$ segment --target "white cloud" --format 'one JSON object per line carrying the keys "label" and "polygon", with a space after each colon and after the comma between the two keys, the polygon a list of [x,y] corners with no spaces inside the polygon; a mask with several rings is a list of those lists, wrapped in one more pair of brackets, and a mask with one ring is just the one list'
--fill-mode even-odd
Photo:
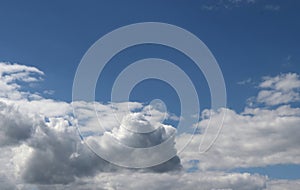
{"label": "white cloud", "polygon": [[299,93],[297,92],[292,91],[286,92],[271,90],[263,90],[258,93],[257,100],[260,103],[264,103],[271,106],[282,104],[293,102],[300,100]]}
{"label": "white cloud", "polygon": [[[200,154],[198,151],[199,142],[204,138],[202,134],[196,134],[191,143],[180,156],[184,166],[190,160],[200,160],[199,167],[204,170],[211,169],[226,169],[242,167],[264,166],[276,164],[300,164],[300,153],[299,149],[300,137],[299,127],[300,119],[300,109],[287,106],[281,106],[274,110],[270,110],[261,108],[246,108],[242,114],[229,109],[222,109],[212,114],[211,118],[202,120],[199,124],[203,131],[209,122],[212,126],[217,125],[223,116],[223,112],[227,111],[221,134],[211,150],[204,154]],[[180,146],[181,142],[185,142],[191,136],[188,134],[184,134],[178,138],[176,144]],[[210,139],[216,135],[214,130],[205,138]]]}
{"label": "white cloud", "polygon": [[34,67],[23,65],[17,64],[13,64],[6,62],[1,62],[0,65],[0,71],[1,75],[4,74],[11,74],[23,72],[32,73],[36,73],[42,75],[44,75],[44,73],[38,69]]}
{"label": "white cloud", "polygon": [[43,99],[45,98],[40,99],[30,100],[26,99],[14,100],[9,99],[0,97],[0,102],[3,102],[8,105],[14,107],[19,110],[19,112],[28,114],[32,116],[37,115],[35,114],[45,117],[66,117],[72,114],[72,108],[70,104],[66,102],[51,100],[53,99]]}
{"label": "white cloud", "polygon": [[[200,173],[151,173],[129,172],[120,172],[118,173],[100,173],[92,178],[82,178],[73,183],[64,186],[58,185],[49,185],[45,186],[41,185],[36,185],[35,188],[42,189],[55,189],[60,190],[71,189],[82,190],[87,189],[120,190],[124,190],[128,189],[133,190],[138,190],[142,189],[149,190],[158,190],[169,189],[182,190],[199,189],[203,190],[220,189],[229,189],[252,190],[261,190],[266,188],[266,177],[256,175],[233,173],[212,172]],[[32,185],[29,185],[23,189],[33,189]]]}
{"label": "white cloud", "polygon": [[[6,81],[7,86],[12,87],[10,91],[6,91],[4,95],[0,95],[1,108],[0,117],[0,145],[5,146],[11,146],[13,151],[7,158],[11,164],[10,168],[12,168],[16,180],[32,183],[45,184],[51,184],[56,183],[67,184],[82,176],[93,176],[99,172],[119,170],[124,170],[124,169],[113,165],[99,157],[85,145],[81,141],[74,125],[77,123],[83,127],[83,132],[93,132],[89,140],[97,134],[103,144],[108,144],[112,142],[111,136],[119,141],[133,146],[142,145],[149,146],[157,144],[163,141],[171,135],[171,131],[176,131],[172,127],[163,125],[159,122],[166,114],[152,108],[139,103],[131,102],[108,104],[104,105],[96,102],[73,102],[73,106],[80,117],[76,118],[73,117],[72,108],[71,104],[41,97],[30,100],[31,94],[23,95],[21,87],[17,83],[21,78],[23,82],[38,81],[33,79],[27,80],[23,80],[28,74],[23,72],[36,72],[36,74],[43,74],[36,69],[29,67],[9,64],[5,65],[2,64],[5,77],[2,81]],[[161,172],[180,168],[180,161],[178,157],[175,157],[170,160],[153,167],[146,170]],[[152,133],[146,134],[135,134],[119,126],[126,126],[131,127],[139,123],[141,127],[144,122],[150,122],[144,126],[153,127],[159,129]],[[106,151],[113,154],[117,157],[123,156],[122,151],[118,149],[114,149],[112,144]],[[130,123],[134,120],[122,119],[126,115],[135,117],[135,123]],[[99,126],[99,122],[95,110],[101,119],[101,123],[105,126],[102,130]],[[170,141],[170,147],[166,149],[175,151],[173,141]],[[13,93],[21,94],[18,99],[12,98]],[[23,73],[22,75],[14,75],[15,71]],[[141,155],[148,159],[150,155]],[[135,110],[138,112],[133,114],[130,112]],[[136,156],[135,160],[142,160]],[[155,157],[159,156],[158,152]]]}
{"label": "white cloud", "polygon": [[239,189],[243,190],[258,189],[264,189],[266,180],[264,177],[256,175],[244,174],[239,174],[235,173],[231,174],[212,172],[211,173],[207,172],[208,173],[167,173],[163,174],[145,173],[122,173],[118,175],[110,174],[100,174],[95,177],[92,181],[87,181],[86,183],[91,185],[92,188],[98,184],[102,184],[103,189],[130,189],[135,190],[140,189],[151,190],[174,189],[186,190],[195,189],[209,190],[214,189]]}
{"label": "white cloud", "polygon": [[[98,138],[107,153],[126,161],[128,153],[114,146],[112,139],[116,139],[126,145],[134,147],[149,147],[160,143],[171,137],[175,130],[170,126],[160,123],[162,118],[179,119],[173,115],[136,102],[126,102],[114,104],[103,104],[96,102],[76,102],[70,103],[43,98],[36,93],[25,93],[17,82],[31,83],[39,80],[43,73],[36,68],[24,66],[0,63],[0,84],[3,88],[0,94],[0,136],[0,184],[2,189],[131,189],[266,189],[287,188],[300,182],[287,180],[273,181],[264,176],[247,174],[222,172],[224,170],[240,167],[264,166],[275,164],[300,164],[299,139],[300,108],[291,107],[288,103],[296,101],[298,95],[289,100],[285,95],[289,97],[291,92],[297,94],[300,86],[298,75],[292,73],[284,74],[274,77],[265,77],[259,86],[260,92],[267,91],[271,94],[261,99],[260,103],[268,105],[278,105],[276,109],[264,108],[245,108],[244,113],[237,113],[233,110],[227,109],[221,109],[217,112],[213,112],[210,121],[206,116],[209,111],[203,112],[203,119],[199,124],[203,132],[208,123],[213,126],[218,125],[225,110],[227,115],[221,135],[211,150],[203,155],[198,153],[199,142],[203,139],[203,134],[196,134],[190,145],[176,157],[157,166],[143,170],[133,170],[121,168],[113,165],[97,156],[81,142],[74,124],[78,123],[82,132],[90,139]],[[183,134],[176,138],[176,145],[174,145],[175,138],[171,140],[163,153],[139,155],[135,159],[151,159],[169,152],[176,154],[176,147],[185,142],[192,134]],[[190,173],[185,172],[193,165],[190,160],[200,160],[195,165],[201,170]],[[129,130],[141,130],[158,129],[151,134],[133,133]],[[269,97],[276,92],[283,93],[284,101]],[[214,137],[215,131],[210,129],[207,134],[208,141]],[[75,109],[76,119],[73,115],[72,104]]]}
{"label": "white cloud", "polygon": [[0,62],[0,97],[5,97],[11,99],[20,99],[27,96],[29,94],[28,93],[20,91],[21,86],[17,83],[22,82],[29,83],[36,82],[41,80],[40,76],[44,75],[44,73],[36,68],[22,65]]}
{"label": "white cloud", "polygon": [[267,188],[269,190],[298,190],[300,185],[300,180],[272,180],[268,183]]}
{"label": "white cloud", "polygon": [[235,4],[242,3],[254,3],[257,1],[255,0],[227,0],[230,2]]}
{"label": "white cloud", "polygon": [[7,105],[1,102],[0,103],[0,146],[10,145],[15,144],[17,144],[30,138],[33,132],[35,125],[35,123],[26,115],[21,113],[11,106],[7,106]]}
{"label": "white cloud", "polygon": [[300,100],[300,79],[298,74],[294,73],[286,73],[288,74],[283,74],[273,77],[264,77],[262,82],[258,86],[260,90],[256,98],[257,103],[262,103],[271,106],[290,103],[295,102]]}
{"label": "white cloud", "polygon": [[270,11],[279,11],[281,7],[278,5],[277,5],[268,4],[264,6],[264,9]]}
{"label": "white cloud", "polygon": [[[7,153],[2,163],[11,163],[10,168],[15,175],[9,174],[10,177],[15,176],[17,180],[31,183],[44,184],[51,184],[55,183],[62,184],[72,183],[76,178],[92,176],[100,172],[125,170],[124,169],[113,165],[99,157],[83,144],[78,136],[76,128],[69,122],[74,122],[72,118],[59,116],[50,117],[45,121],[41,112],[37,110],[36,114],[27,112],[20,112],[13,107],[2,103],[0,141],[3,146],[12,146],[12,151]],[[162,141],[170,135],[168,131],[174,130],[173,128],[161,125],[159,129],[153,133],[147,134],[134,134],[121,128],[114,128],[109,132],[102,134],[100,141],[104,144],[109,144],[112,140],[110,136],[117,139],[121,142],[134,146],[143,144],[144,146],[148,146],[156,144]],[[178,157],[175,157],[170,160],[146,170],[160,172],[172,170],[180,168],[180,161]],[[120,149],[116,148],[111,144],[108,149],[104,150],[120,158],[124,155]],[[112,105],[102,105],[102,107],[109,107]],[[136,122],[144,121],[137,118]],[[120,109],[125,106],[120,103]],[[155,156],[161,156],[158,152]],[[142,158],[136,157],[137,161]],[[27,106],[31,105],[29,101]]]}
{"label": "white cloud", "polygon": [[252,84],[253,82],[251,78],[248,78],[248,79],[237,82],[238,85],[241,85]]}
{"label": "white cloud", "polygon": [[56,92],[53,90],[44,90],[43,93],[47,95],[52,95]]}
{"label": "white cloud", "polygon": [[256,0],[220,0],[216,1],[207,1],[204,5],[203,3],[202,8],[203,10],[212,11],[222,9],[230,9],[228,10],[235,8],[246,6],[252,5],[252,4],[256,3]]}
{"label": "white cloud", "polygon": [[[105,127],[105,131],[94,126],[91,128],[84,125],[83,130],[90,132],[85,135],[88,143],[101,157],[119,165],[126,167],[151,167],[165,162],[165,165],[158,165],[165,170],[172,170],[180,167],[180,162],[176,155],[176,151],[174,147],[174,138],[176,130],[172,127],[161,123],[159,121],[164,114],[158,111],[154,112],[152,109],[152,116],[147,114],[148,109],[143,108],[141,111],[133,113],[127,113],[120,122],[121,123],[116,122],[116,118],[110,118],[111,121],[115,120],[114,126],[110,128]],[[122,104],[121,107],[113,110],[118,112],[120,110],[119,114],[123,115],[124,111],[122,111]],[[158,168],[152,168],[155,170],[162,170]],[[115,114],[107,114],[111,117]],[[101,124],[105,124],[101,118]],[[105,114],[110,113],[108,110]],[[170,158],[174,157],[174,159]]]}
{"label": "white cloud", "polygon": [[263,77],[263,79],[262,83],[260,83],[259,87],[262,88],[268,88],[279,91],[289,91],[293,90],[298,89],[300,88],[300,82],[299,75],[295,73],[287,73],[285,74],[281,74],[277,76],[273,77],[267,76],[268,77]]}

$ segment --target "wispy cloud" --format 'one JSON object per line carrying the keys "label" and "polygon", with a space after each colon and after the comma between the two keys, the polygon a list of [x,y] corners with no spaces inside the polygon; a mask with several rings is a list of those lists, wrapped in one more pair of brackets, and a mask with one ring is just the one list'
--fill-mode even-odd
{"label": "wispy cloud", "polygon": [[268,4],[264,6],[264,9],[270,11],[279,11],[281,7],[278,5]]}
{"label": "wispy cloud", "polygon": [[223,9],[231,9],[241,7],[248,6],[256,3],[256,0],[219,0],[215,1],[208,1],[202,5],[202,9],[204,10],[211,11]]}
{"label": "wispy cloud", "polygon": [[44,90],[43,93],[47,95],[52,95],[56,92],[53,90]]}
{"label": "wispy cloud", "polygon": [[249,84],[253,84],[253,82],[251,78],[248,78],[248,79],[237,82],[238,85],[244,85]]}
{"label": "wispy cloud", "polygon": [[283,60],[283,62],[282,66],[287,67],[287,66],[291,66],[292,64],[292,60],[293,56],[291,55],[286,56]]}

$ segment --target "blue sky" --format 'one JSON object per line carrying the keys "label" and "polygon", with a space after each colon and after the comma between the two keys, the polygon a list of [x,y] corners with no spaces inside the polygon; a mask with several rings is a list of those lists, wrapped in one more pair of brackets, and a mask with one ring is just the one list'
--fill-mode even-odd
{"label": "blue sky", "polygon": [[[228,105],[238,110],[243,109],[243,102],[253,93],[254,89],[238,85],[237,82],[251,78],[257,80],[264,75],[272,75],[282,72],[299,72],[299,45],[299,36],[300,28],[298,20],[299,16],[299,1],[259,1],[254,4],[243,3],[240,7],[226,8],[221,7],[215,10],[206,10],[203,5],[215,5],[210,1],[191,1],[187,2],[179,1],[153,1],[149,2],[131,1],[130,6],[122,2],[100,1],[88,1],[84,3],[76,1],[59,1],[43,2],[35,1],[29,2],[7,1],[1,3],[1,11],[2,15],[0,22],[2,27],[0,38],[1,42],[0,57],[5,61],[30,64],[39,68],[47,74],[44,85],[56,91],[54,98],[69,101],[71,100],[71,90],[74,74],[79,63],[86,50],[98,39],[105,34],[121,26],[139,22],[153,21],[170,23],[186,29],[198,36],[209,48],[216,58],[223,72],[228,91]],[[137,54],[131,53],[127,60],[123,60],[125,65],[132,60],[142,58],[163,56],[167,59],[172,59],[177,53],[165,54],[161,51],[146,48],[139,50]],[[280,6],[280,10],[266,10],[267,5]],[[201,102],[204,106],[206,98],[205,99]],[[206,86],[205,81],[202,86]]]}
{"label": "blue sky", "polygon": [[[277,0],[269,1],[265,0],[247,1],[206,0],[196,1],[171,0],[161,1],[91,1],[54,1],[17,1],[0,1],[0,61],[21,64],[36,67],[45,73],[44,81],[34,88],[39,91],[54,90],[53,94],[43,94],[44,97],[67,102],[72,102],[72,84],[77,67],[84,54],[93,43],[107,33],[122,26],[140,22],[162,22],[172,24],[183,28],[194,34],[206,44],[216,58],[224,76],[227,92],[227,107],[239,113],[243,111],[249,98],[257,95],[262,76],[274,76],[284,73],[300,73],[300,67],[300,1],[294,0],[281,1]],[[109,63],[97,83],[96,100],[102,102],[109,102],[112,85],[119,72],[131,63],[140,59],[154,57],[168,60],[178,65],[190,76],[196,87],[202,109],[210,107],[210,98],[209,89],[204,76],[188,57],[174,49],[159,45],[147,45],[133,46],[117,54]],[[136,86],[130,97],[132,101],[149,103],[152,99],[159,98],[165,101],[169,111],[178,115],[180,110],[177,95],[172,87],[156,80],[147,80]],[[273,164],[262,167],[234,168],[232,171],[257,173],[278,179],[300,179],[299,164]],[[299,106],[299,101],[289,104],[293,107]]]}

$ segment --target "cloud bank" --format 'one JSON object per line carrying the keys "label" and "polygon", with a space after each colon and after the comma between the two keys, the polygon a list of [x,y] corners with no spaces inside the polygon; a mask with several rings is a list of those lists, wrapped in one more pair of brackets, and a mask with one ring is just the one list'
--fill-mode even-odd
{"label": "cloud bank", "polygon": [[[176,131],[173,127],[160,122],[164,117],[177,119],[171,114],[162,113],[152,107],[135,102],[129,102],[114,104],[103,104],[96,102],[74,102],[70,103],[43,98],[39,93],[29,91],[31,84],[42,80],[44,73],[36,68],[16,64],[0,63],[0,100],[0,184],[2,189],[154,189],[274,189],[285,188],[292,189],[300,181],[280,180],[271,180],[266,176],[254,174],[226,172],[231,169],[242,167],[266,166],[276,164],[300,164],[299,138],[300,109],[291,103],[299,101],[299,75],[292,73],[283,74],[272,77],[264,77],[258,87],[258,95],[250,100],[254,103],[246,107],[240,114],[226,107],[217,111],[203,110],[202,119],[199,123],[199,132],[194,135],[193,139],[183,152],[176,152],[178,147],[193,135],[185,133],[172,136]],[[113,140],[116,140],[129,147],[142,148],[152,147],[171,138],[171,142],[166,145],[166,152],[175,153],[175,157],[156,166],[143,169],[130,169],[117,166],[101,158],[87,147],[80,138],[76,129],[76,125],[80,126],[81,135],[88,140],[97,142],[100,149],[115,158],[130,162],[124,155],[136,155],[134,151],[123,153],[119,147],[114,147]],[[209,125],[217,125],[223,112],[227,114],[221,134],[213,148],[204,154],[199,154],[199,142],[214,138],[215,132],[209,130],[205,138],[203,133]],[[156,155],[142,155],[135,160],[148,159],[164,156],[161,152]],[[153,130],[149,133],[133,133],[136,129]],[[76,108],[79,117],[74,117],[72,106]],[[112,112],[116,112],[120,120],[116,119]],[[278,99],[276,93],[282,93]],[[127,112],[128,105],[132,113]],[[96,110],[98,118],[94,115]]]}

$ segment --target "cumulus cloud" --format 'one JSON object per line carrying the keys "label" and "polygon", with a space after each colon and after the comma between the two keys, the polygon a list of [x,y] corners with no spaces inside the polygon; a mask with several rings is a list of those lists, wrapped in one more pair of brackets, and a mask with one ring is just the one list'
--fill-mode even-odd
{"label": "cumulus cloud", "polygon": [[36,82],[41,80],[40,76],[44,75],[44,73],[38,69],[34,67],[31,67],[23,65],[0,62],[0,97],[3,97],[11,99],[20,99],[24,97],[27,97],[32,94],[21,91],[20,92],[21,85],[19,84],[20,82],[31,83]]}
{"label": "cumulus cloud", "polygon": [[262,176],[255,175],[234,173],[230,174],[213,172],[211,173],[197,173],[197,175],[194,173],[166,173],[162,174],[146,173],[136,173],[130,174],[126,173],[122,173],[118,175],[110,174],[100,174],[96,176],[91,180],[85,180],[85,185],[89,188],[93,189],[97,184],[101,184],[102,189],[130,189],[134,190],[141,189],[150,190],[173,189],[187,190],[194,189],[201,189],[205,190],[218,189],[239,189],[243,190],[264,189],[266,185],[266,178]]}
{"label": "cumulus cloud", "polygon": [[[127,113],[120,122],[119,124],[114,123],[112,127],[108,128],[104,131],[93,127],[91,128],[84,125],[83,130],[88,131],[85,135],[86,141],[95,152],[105,159],[124,167],[137,168],[149,168],[158,171],[167,171],[181,168],[180,167],[180,161],[178,157],[176,157],[176,150],[174,146],[174,141],[176,129],[170,126],[158,122],[159,117],[157,116],[159,112],[154,112],[153,117],[145,113],[147,109],[143,108],[142,110],[132,113]],[[114,112],[120,110],[119,113],[123,114],[123,105],[118,109],[114,104]],[[119,121],[115,118],[111,118],[111,120],[115,120]],[[109,114],[112,116],[115,114]],[[88,130],[84,129],[88,128]]]}
{"label": "cumulus cloud", "polygon": [[[3,145],[7,144],[12,145],[26,140],[21,146],[14,149],[13,158],[14,167],[24,182],[42,184],[66,184],[74,181],[77,177],[88,176],[92,176],[100,172],[105,172],[118,170],[119,171],[125,169],[113,165],[101,158],[93,152],[82,142],[77,133],[76,129],[68,119],[61,117],[51,117],[46,120],[38,115],[35,117],[26,117],[26,114],[18,112],[12,107],[2,104],[4,110],[9,109],[9,114],[5,114],[1,115],[2,119],[1,136],[1,141]],[[150,134],[144,134],[142,136],[130,134],[124,129],[113,128],[112,137],[119,139],[122,142],[133,143],[130,145],[137,145],[142,144],[146,146],[155,144],[167,137],[167,133],[164,127],[160,127],[158,130]],[[148,168],[146,170],[150,171],[163,172],[176,169],[180,169],[180,161],[178,157],[173,158],[156,166]],[[115,149],[112,144],[106,151],[112,153],[116,156],[122,158],[122,151]],[[108,144],[111,140],[106,137],[105,133],[101,137],[101,142]]]}
{"label": "cumulus cloud", "polygon": [[256,175],[251,175],[247,173],[240,174],[238,173],[209,172],[203,173],[186,173],[148,173],[126,172],[122,172],[120,173],[101,173],[91,178],[81,178],[74,182],[67,185],[23,185],[21,189],[25,190],[38,189],[42,190],[51,189],[63,190],[68,189],[84,190],[89,189],[113,190],[117,189],[124,190],[128,189],[135,190],[141,189],[150,190],[172,189],[181,190],[199,189],[203,190],[220,189],[230,189],[253,190],[263,190],[267,185],[267,177]]}
{"label": "cumulus cloud", "polygon": [[[67,119],[60,117],[56,117],[48,118],[46,122],[42,117],[26,117],[26,114],[17,112],[14,108],[3,104],[2,107],[7,107],[4,109],[10,109],[9,113],[19,117],[12,117],[8,114],[2,116],[3,127],[1,127],[1,141],[5,145],[14,145],[19,142],[19,146],[14,147],[10,153],[2,159],[8,158],[14,169],[15,176],[21,177],[24,182],[40,184],[67,184],[74,181],[76,178],[83,177],[92,176],[100,172],[122,171],[126,168],[121,168],[111,164],[107,161],[101,158],[93,152],[82,142],[77,133],[76,129]],[[162,135],[167,135],[162,128],[152,135],[146,136],[144,141],[142,137],[128,137],[126,131],[118,132],[114,131],[114,135],[120,138],[127,138],[132,144],[144,143],[144,145],[155,143],[159,140],[163,139]],[[150,171],[163,172],[176,169],[180,169],[180,161],[177,156],[172,159],[154,167],[147,168],[143,171]],[[115,155],[122,158],[121,152],[111,146],[107,151],[112,152],[116,151]],[[8,162],[6,160],[2,163]],[[24,133],[28,131],[30,133]]]}
{"label": "cumulus cloud", "polygon": [[176,150],[174,146],[174,141],[176,130],[172,127],[161,123],[162,118],[173,118],[173,115],[154,109],[153,106],[145,106],[140,103],[132,102],[101,104],[96,102],[92,103],[82,102],[73,102],[73,105],[81,134],[85,138],[88,145],[99,155],[105,159],[124,167],[142,168],[146,168],[157,171],[166,171],[178,169],[180,168],[180,160],[176,155]]}
{"label": "cumulus cloud", "polygon": [[[289,184],[296,184],[289,181],[273,181],[264,176],[248,174],[222,172],[222,170],[242,167],[263,166],[273,164],[300,164],[300,155],[298,147],[300,136],[298,128],[300,121],[300,109],[290,106],[290,102],[297,101],[297,96],[287,101],[266,98],[258,101],[266,105],[278,105],[273,110],[268,107],[246,107],[242,114],[226,108],[213,112],[207,110],[203,112],[202,119],[199,123],[200,129],[186,149],[178,154],[176,147],[180,146],[193,136],[190,134],[180,134],[176,136],[176,131],[173,127],[162,123],[164,118],[179,120],[173,114],[165,113],[160,109],[135,102],[112,103],[104,104],[97,102],[75,102],[69,103],[45,98],[36,93],[29,93],[21,86],[39,81],[44,73],[36,68],[14,64],[0,63],[0,70],[0,102],[0,183],[2,189],[123,189],[261,189],[278,187],[289,187]],[[298,93],[299,86],[299,75],[290,73],[272,77],[265,77],[259,87],[260,91],[274,91],[287,94],[291,92]],[[141,169],[131,169],[117,166],[100,157],[88,147],[79,137],[76,125],[80,129],[81,137],[86,139],[88,143],[93,144],[112,159],[120,160],[124,163],[135,163],[147,160],[151,163],[158,158],[163,158],[174,154],[175,156],[155,166]],[[203,155],[198,153],[199,142],[204,138],[204,132],[208,124],[217,126],[224,112],[227,112],[222,133],[211,150]],[[139,153],[136,149],[153,147],[165,143],[163,151]],[[216,131],[208,131],[206,139],[213,139]],[[114,142],[116,142],[133,149],[125,149]],[[190,166],[197,169],[189,170]]]}
{"label": "cumulus cloud", "polygon": [[[268,76],[262,78],[262,82],[258,86],[259,91],[257,97],[251,98],[260,104],[257,106],[245,107],[244,112],[238,113],[231,109],[221,109],[217,111],[206,110],[202,112],[202,119],[199,123],[199,130],[202,133],[194,135],[193,141],[181,155],[182,162],[188,164],[190,160],[199,160],[199,168],[204,170],[211,169],[229,169],[231,168],[263,166],[278,164],[300,164],[300,154],[298,146],[300,137],[299,129],[300,117],[300,108],[291,104],[299,102],[300,93],[299,95],[300,82],[299,75],[295,73],[287,73],[272,77]],[[213,148],[205,154],[201,155],[195,153],[199,148],[199,142],[203,141],[208,142],[216,136],[217,131],[208,130],[206,137],[203,132],[206,131],[207,126],[218,126],[223,125],[222,131]],[[177,145],[181,144],[190,138],[191,134],[182,134],[177,140]],[[224,114],[227,114],[223,123],[221,122]]]}
{"label": "cumulus cloud", "polygon": [[[36,183],[65,183],[72,180],[77,174],[76,172],[77,166],[81,166],[88,163],[88,165],[93,164],[93,160],[99,161],[96,157],[90,159],[89,154],[82,154],[88,158],[80,162],[81,157],[76,160],[78,163],[74,166],[69,158],[75,150],[75,146],[78,141],[74,127],[69,129],[69,122],[62,118],[51,118],[47,123],[38,115],[31,117],[27,116],[27,113],[21,112],[12,107],[2,103],[1,124],[0,132],[1,136],[0,141],[2,145],[10,145],[10,151],[3,148],[0,150],[5,150],[6,157],[2,157],[3,163],[10,163],[8,169],[14,171],[10,174],[10,177],[16,177],[16,180],[24,180],[25,182]],[[83,167],[87,170],[96,170],[96,164],[89,167]]]}
{"label": "cumulus cloud", "polygon": [[264,77],[262,82],[259,84],[259,88],[261,89],[258,94],[256,100],[258,103],[262,103],[266,105],[273,106],[283,104],[285,104],[298,101],[300,100],[300,79],[298,74],[294,73],[286,73],[288,74],[283,74],[273,77],[267,76],[269,77]]}
{"label": "cumulus cloud", "polygon": [[66,184],[75,180],[75,177],[86,176],[91,176],[98,172],[107,170],[111,171],[113,167],[111,167],[109,163],[101,159],[82,144],[76,135],[76,132],[74,128],[69,128],[67,123],[61,120],[60,125],[56,124],[54,129],[49,127],[41,125],[34,137],[30,139],[28,146],[33,149],[26,163],[22,172],[22,176],[25,181],[30,183],[47,184],[59,183]]}
{"label": "cumulus cloud", "polygon": [[[265,166],[275,164],[300,164],[300,154],[298,145],[300,142],[299,122],[300,123],[300,108],[292,108],[289,106],[282,106],[274,110],[270,110],[258,108],[248,108],[242,113],[236,113],[235,111],[228,109],[222,109],[217,112],[212,113],[211,118],[202,120],[199,124],[201,128],[206,127],[208,122],[212,125],[216,125],[222,118],[223,114],[226,110],[226,119],[224,120],[222,132],[211,150],[204,154],[197,154],[199,143],[205,135],[199,134],[195,135],[191,143],[181,155],[182,162],[186,162],[189,160],[200,160],[199,164],[199,168],[204,170],[209,169],[226,169],[242,167]],[[182,134],[177,140],[177,145],[189,138],[189,134]],[[215,135],[215,131],[207,134],[208,138]]]}
{"label": "cumulus cloud", "polygon": [[26,115],[21,113],[12,106],[8,106],[4,103],[0,102],[0,146],[17,144],[30,138],[33,132],[35,125],[34,121],[31,119]]}
{"label": "cumulus cloud", "polygon": [[[14,148],[12,163],[16,173],[24,182],[42,184],[67,184],[82,176],[92,176],[100,172],[120,170],[124,170],[124,168],[118,167],[101,158],[88,148],[80,139],[75,126],[77,124],[82,127],[83,135],[90,138],[101,138],[99,142],[107,145],[112,141],[111,137],[123,143],[134,147],[139,146],[146,147],[158,144],[168,138],[175,129],[169,126],[159,123],[161,113],[139,103],[129,102],[114,104],[106,104],[83,102],[73,102],[73,106],[77,112],[78,118],[73,118],[72,108],[71,104],[43,98],[30,100],[29,96],[25,96],[17,82],[20,81],[27,83],[40,80],[39,78],[43,73],[34,68],[13,64],[3,64],[2,73],[3,84],[12,87],[11,90],[5,91],[5,95],[0,95],[1,105],[1,111],[0,115],[1,119],[0,138],[1,145],[12,145],[21,144],[20,147]],[[180,159],[176,156],[153,167],[146,168],[145,171],[151,171],[162,172],[176,169],[180,169]],[[149,133],[137,134],[131,132],[122,126],[132,127],[136,125],[157,129]],[[102,149],[108,153],[113,153],[115,157],[123,158],[122,151],[115,149],[113,144],[107,149]],[[19,99],[11,98],[10,93],[20,93]],[[170,146],[166,148],[176,152],[174,148],[174,142],[171,141]],[[144,158],[135,157],[136,160],[147,159],[147,155],[140,155]],[[33,71],[39,77],[35,80],[33,76],[29,76]],[[123,116],[132,117],[122,120]],[[136,113],[131,113],[131,111],[139,109]],[[105,126],[102,128],[99,126],[101,122]],[[150,117],[153,119],[148,121],[146,117]],[[97,118],[102,118],[100,123]],[[121,118],[118,121],[115,116]]]}

